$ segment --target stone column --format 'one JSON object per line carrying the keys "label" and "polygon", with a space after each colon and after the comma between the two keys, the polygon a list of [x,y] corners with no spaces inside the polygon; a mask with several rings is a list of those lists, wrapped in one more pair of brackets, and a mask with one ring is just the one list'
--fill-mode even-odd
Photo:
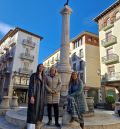
{"label": "stone column", "polygon": [[70,45],[70,14],[72,13],[72,9],[67,5],[65,5],[63,9],[62,9],[60,13],[61,13],[62,17],[62,34],[61,41],[60,56],[60,63],[58,67],[58,70],[61,75],[62,85],[61,94],[62,96],[66,96],[67,94],[68,89],[68,85],[70,78],[71,72],[71,68],[69,59]]}

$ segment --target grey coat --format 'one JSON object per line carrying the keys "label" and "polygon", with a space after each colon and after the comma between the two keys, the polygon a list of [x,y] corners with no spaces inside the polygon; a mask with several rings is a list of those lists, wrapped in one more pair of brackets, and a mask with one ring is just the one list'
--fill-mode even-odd
{"label": "grey coat", "polygon": [[[60,97],[61,83],[61,79],[59,75],[57,74],[53,77],[49,76],[51,75],[46,76],[46,88],[47,94],[46,92],[47,99],[47,103],[51,104],[58,103],[59,103]],[[52,94],[52,92],[51,94],[52,90],[56,91],[56,94]]]}
{"label": "grey coat", "polygon": [[[42,121],[43,117],[44,110],[45,90],[45,78],[44,74],[41,80],[38,75],[35,73],[33,73],[30,78],[30,80],[28,92],[28,103],[27,118],[27,123],[31,123],[35,124],[38,121]],[[35,98],[35,103],[33,104],[30,103],[30,100],[32,96]]]}

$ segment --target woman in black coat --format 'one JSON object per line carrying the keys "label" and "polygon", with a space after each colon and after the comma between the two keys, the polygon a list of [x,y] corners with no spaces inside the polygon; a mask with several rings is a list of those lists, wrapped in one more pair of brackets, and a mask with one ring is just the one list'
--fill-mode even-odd
{"label": "woman in black coat", "polygon": [[27,118],[27,124],[36,124],[40,122],[42,122],[44,110],[44,103],[45,99],[44,101],[45,95],[45,80],[44,71],[43,73],[44,68],[43,64],[39,64],[37,67],[37,69],[36,73],[33,73],[30,78],[29,88],[28,93],[28,103]]}

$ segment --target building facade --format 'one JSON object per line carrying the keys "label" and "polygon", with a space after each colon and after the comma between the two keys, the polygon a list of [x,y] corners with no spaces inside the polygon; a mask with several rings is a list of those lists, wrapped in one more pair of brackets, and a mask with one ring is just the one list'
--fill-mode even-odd
{"label": "building facade", "polygon": [[18,27],[13,30],[10,30],[0,41],[0,95],[1,97],[6,96],[10,96],[11,98],[13,94],[17,94],[19,98],[19,101],[23,101],[24,102],[26,101],[28,86],[29,82],[29,78],[32,73],[36,71],[36,69],[38,62],[39,44],[39,43],[42,38],[42,37],[27,31]]}
{"label": "building facade", "polygon": [[[98,35],[88,32],[84,32],[74,38],[70,41],[70,53],[69,58],[70,56],[70,61],[71,67],[73,71],[77,71],[79,74],[84,83],[85,87],[85,90],[86,96],[92,96],[96,98],[95,101],[97,101],[98,100],[98,90],[100,86],[100,78],[97,74],[97,70],[100,69],[99,48],[99,44]],[[60,58],[60,50],[59,50],[55,52],[55,53],[50,56],[43,62],[44,66],[48,68],[48,66],[51,67],[49,66],[55,65],[55,66],[59,65]],[[95,97],[96,95],[97,97]]]}
{"label": "building facade", "polygon": [[101,73],[101,78],[102,84],[105,88],[105,95],[114,95],[115,93],[115,88],[117,88],[120,92],[120,0],[118,0],[110,6],[94,19],[94,21],[98,23],[99,28],[99,32],[100,50],[100,55]]}

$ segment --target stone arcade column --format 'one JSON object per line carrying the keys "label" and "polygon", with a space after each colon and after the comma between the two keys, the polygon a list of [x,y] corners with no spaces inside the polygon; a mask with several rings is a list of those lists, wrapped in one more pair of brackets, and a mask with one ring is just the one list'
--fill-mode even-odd
{"label": "stone arcade column", "polygon": [[67,5],[65,5],[61,11],[60,14],[61,12],[62,18],[62,34],[61,41],[60,56],[60,63],[58,67],[58,70],[61,75],[62,86],[61,93],[62,96],[67,96],[68,86],[68,85],[70,78],[71,72],[71,68],[69,58],[70,46],[69,41],[70,43],[70,14],[72,13],[72,9]]}

